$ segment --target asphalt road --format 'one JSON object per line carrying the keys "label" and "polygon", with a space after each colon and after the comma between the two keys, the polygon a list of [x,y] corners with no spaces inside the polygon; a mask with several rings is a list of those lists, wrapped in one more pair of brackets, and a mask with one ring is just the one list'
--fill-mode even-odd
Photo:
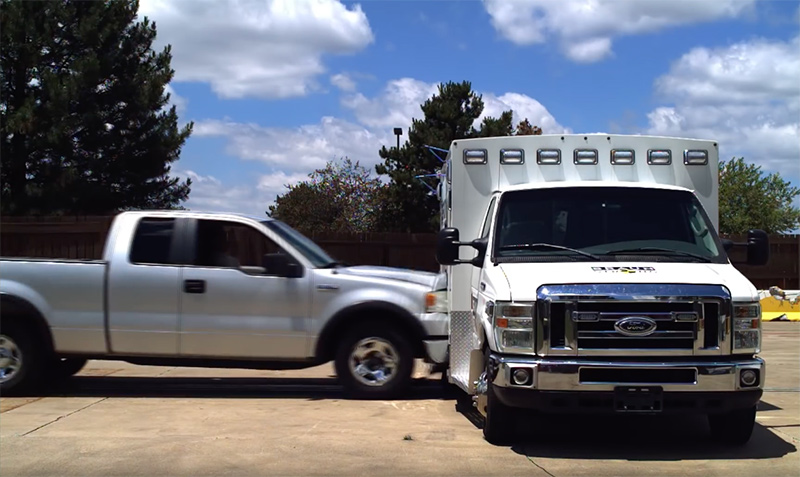
{"label": "asphalt road", "polygon": [[65,386],[46,397],[0,398],[0,476],[97,476],[314,475],[603,476],[798,476],[800,467],[800,323],[765,323],[764,353],[767,364],[767,390],[763,398],[754,435],[747,447],[731,449],[710,442],[705,419],[692,417],[604,419],[550,418],[544,421],[520,421],[520,425],[531,432],[517,444],[506,447],[491,446],[481,438],[482,419],[472,409],[469,401],[443,391],[435,376],[424,377],[421,369],[412,397],[397,401],[353,401],[342,399],[330,366],[290,372],[190,369],[134,366],[118,362],[92,362]]}

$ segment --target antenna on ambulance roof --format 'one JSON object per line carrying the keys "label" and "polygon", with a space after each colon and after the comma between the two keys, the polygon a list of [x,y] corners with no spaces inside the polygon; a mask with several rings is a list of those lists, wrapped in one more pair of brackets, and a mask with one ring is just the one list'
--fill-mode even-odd
{"label": "antenna on ambulance roof", "polygon": [[[433,187],[425,181],[425,178],[432,177],[440,178],[444,175],[440,173],[436,173],[430,174],[417,175],[413,177],[420,180],[431,192],[438,196],[438,192],[437,189]],[[442,163],[444,163],[447,161],[441,157],[437,153],[437,151],[447,153],[449,153],[449,150],[440,148],[434,146],[426,145],[422,145],[426,148]]]}
{"label": "antenna on ambulance roof", "polygon": [[444,158],[443,160],[436,152],[437,151],[447,153],[449,153],[449,150],[436,147],[428,145],[424,145],[424,147],[428,148],[431,153],[442,163],[446,162]]}

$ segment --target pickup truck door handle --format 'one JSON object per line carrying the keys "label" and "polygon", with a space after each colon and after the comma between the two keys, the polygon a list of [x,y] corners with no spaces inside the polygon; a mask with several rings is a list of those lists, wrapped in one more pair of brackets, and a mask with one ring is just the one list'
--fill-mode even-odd
{"label": "pickup truck door handle", "polygon": [[205,293],[206,285],[205,280],[184,280],[184,292],[187,293],[201,294]]}

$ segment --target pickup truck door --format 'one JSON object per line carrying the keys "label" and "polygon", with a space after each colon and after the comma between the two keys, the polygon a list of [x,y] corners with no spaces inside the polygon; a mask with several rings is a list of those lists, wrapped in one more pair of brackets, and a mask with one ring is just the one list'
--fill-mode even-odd
{"label": "pickup truck door", "polygon": [[307,272],[300,278],[289,278],[258,269],[265,254],[279,252],[279,247],[262,231],[248,223],[229,220],[193,219],[188,226],[186,239],[192,254],[189,264],[182,269],[181,283],[180,354],[185,357],[254,358],[307,358],[311,276]]}
{"label": "pickup truck door", "polygon": [[109,261],[107,283],[107,305],[108,335],[112,353],[126,355],[167,356],[172,357],[178,355],[179,333],[179,298],[178,288],[181,273],[178,242],[179,230],[185,222],[176,218],[143,216],[139,219],[123,222],[114,237],[108,239],[115,240]]}

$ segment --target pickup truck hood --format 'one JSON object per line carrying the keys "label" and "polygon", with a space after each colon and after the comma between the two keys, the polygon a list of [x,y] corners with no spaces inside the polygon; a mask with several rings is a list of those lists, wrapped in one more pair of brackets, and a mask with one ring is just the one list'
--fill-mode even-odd
{"label": "pickup truck hood", "polygon": [[533,263],[507,263],[499,265],[508,283],[513,300],[535,300],[537,287],[547,284],[604,284],[609,283],[640,284],[657,284],[666,283],[721,285],[727,287],[735,300],[758,300],[757,290],[743,275],[730,264],[646,262],[607,262]]}
{"label": "pickup truck hood", "polygon": [[408,269],[374,266],[352,266],[341,268],[337,270],[337,274],[387,279],[408,282],[418,284],[432,289],[436,282],[437,274],[429,272]]}

